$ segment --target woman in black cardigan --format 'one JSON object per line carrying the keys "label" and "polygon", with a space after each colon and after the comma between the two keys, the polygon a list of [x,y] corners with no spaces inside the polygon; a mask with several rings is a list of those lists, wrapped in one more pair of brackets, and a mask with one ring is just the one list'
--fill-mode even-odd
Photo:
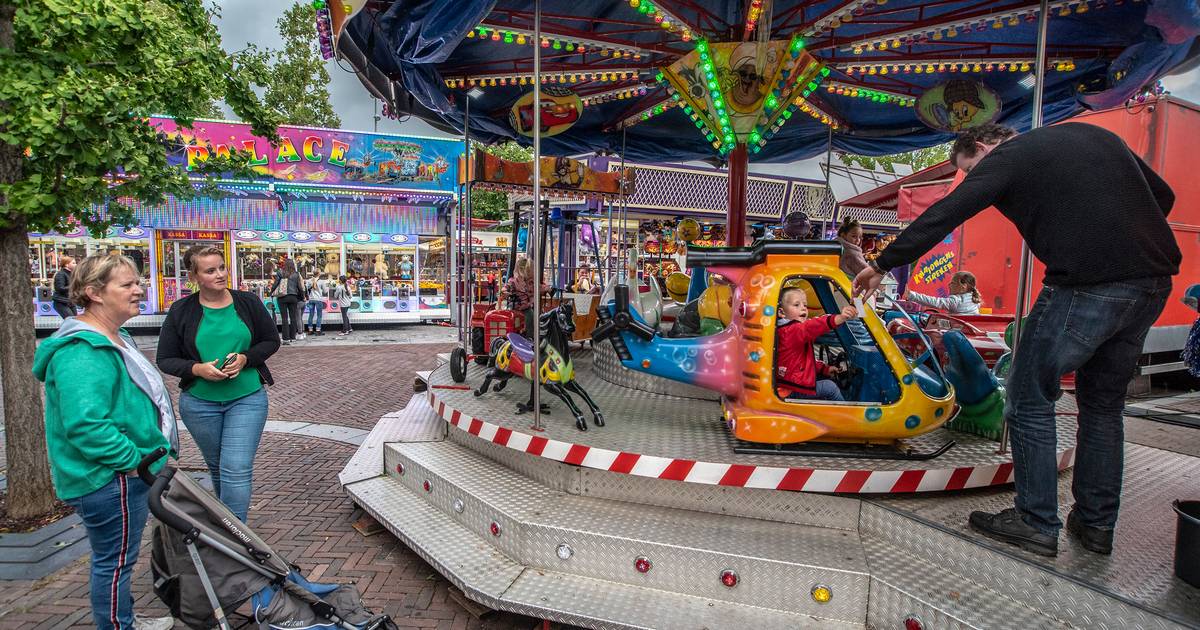
{"label": "woman in black cardigan", "polygon": [[198,245],[187,252],[183,258],[191,279],[200,288],[197,292],[173,304],[162,326],[157,351],[157,365],[163,372],[180,378],[179,416],[199,447],[210,471],[214,492],[242,521],[246,520],[251,494],[253,462],[266,420],[268,403],[265,385],[274,384],[266,360],[280,348],[280,339],[272,318],[259,298],[251,293],[228,289],[224,254],[219,248]]}

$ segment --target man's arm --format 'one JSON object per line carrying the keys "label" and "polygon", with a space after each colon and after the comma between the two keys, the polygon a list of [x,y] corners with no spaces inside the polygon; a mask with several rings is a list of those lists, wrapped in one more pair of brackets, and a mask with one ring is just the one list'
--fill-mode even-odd
{"label": "man's arm", "polygon": [[1009,184],[1009,165],[1004,156],[990,154],[980,162],[964,180],[948,195],[931,206],[907,228],[873,261],[880,272],[912,263],[946,237],[953,229],[991,205],[1006,191]]}
{"label": "man's arm", "polygon": [[1168,216],[1175,202],[1175,194],[1168,184],[1147,164],[1135,153],[1131,150],[1130,152],[1136,161],[1152,192],[1164,216]]}

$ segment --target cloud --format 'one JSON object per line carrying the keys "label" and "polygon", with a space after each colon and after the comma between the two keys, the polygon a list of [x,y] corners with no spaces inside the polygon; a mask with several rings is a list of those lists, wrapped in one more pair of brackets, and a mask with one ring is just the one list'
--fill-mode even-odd
{"label": "cloud", "polygon": [[[228,51],[242,50],[249,43],[264,49],[278,47],[279,41],[276,22],[292,3],[286,0],[272,0],[253,2],[242,0],[215,0],[222,16],[216,22],[221,35],[223,48]],[[374,120],[376,104],[344,61],[340,67],[335,59],[325,63],[331,79],[329,86],[331,104],[341,120],[343,129],[359,131],[372,131],[376,129]],[[379,132],[422,136],[449,137],[414,117],[402,122],[380,117],[377,128]],[[377,105],[382,110],[382,102]]]}
{"label": "cloud", "polygon": [[1174,76],[1169,76],[1162,79],[1162,82],[1165,88],[1174,95],[1186,100],[1196,103],[1200,103],[1200,66],[1180,75]]}

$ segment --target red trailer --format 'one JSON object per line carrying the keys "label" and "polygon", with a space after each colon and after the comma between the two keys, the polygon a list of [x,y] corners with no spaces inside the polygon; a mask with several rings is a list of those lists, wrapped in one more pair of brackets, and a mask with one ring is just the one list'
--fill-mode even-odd
{"label": "red trailer", "polygon": [[[1188,287],[1200,282],[1200,179],[1192,172],[1194,143],[1200,138],[1200,105],[1166,96],[1130,106],[1080,114],[1069,121],[1096,125],[1115,132],[1172,186],[1177,198],[1168,220],[1184,257],[1168,305],[1146,339],[1144,354],[1181,350],[1197,313],[1181,301]],[[1012,316],[1016,309],[1021,243],[1017,229],[997,210],[991,207],[965,223],[939,248],[940,258],[929,255],[916,263],[909,288],[931,294],[944,282],[948,282],[952,271],[963,269],[975,273],[985,306],[994,314]],[[855,206],[868,199],[876,208],[894,203],[901,221],[910,221],[954,188],[964,175],[943,163],[888,185],[895,191],[886,200],[871,192],[841,204]],[[1030,302],[1040,289],[1045,266],[1035,260]],[[923,284],[918,278],[924,265],[940,264],[942,271]],[[1173,360],[1159,370],[1143,369],[1143,374],[1179,367]]]}

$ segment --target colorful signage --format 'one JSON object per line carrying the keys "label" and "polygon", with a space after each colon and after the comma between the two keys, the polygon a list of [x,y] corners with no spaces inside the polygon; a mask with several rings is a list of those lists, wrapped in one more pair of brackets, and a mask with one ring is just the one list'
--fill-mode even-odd
{"label": "colorful signage", "polygon": [[415,190],[452,191],[457,180],[457,158],[463,147],[459,141],[360,133],[335,130],[279,126],[280,143],[273,147],[267,139],[253,136],[249,125],[241,123],[197,121],[192,129],[181,128],[170,118],[151,118],[152,125],[159,127],[166,136],[169,161],[190,171],[213,155],[229,155],[231,151],[242,151],[250,155],[252,169],[263,178],[300,185],[337,185],[374,186]]}
{"label": "colorful signage", "polygon": [[246,229],[233,231],[233,238],[240,242],[259,241],[308,243],[313,242],[329,244],[334,244],[343,241],[350,243],[378,243],[396,245],[410,245],[418,242],[418,236],[410,234],[379,234],[363,232],[348,234],[325,232],[267,230],[263,231]]}
{"label": "colorful signage", "polygon": [[917,100],[916,111],[919,118],[926,126],[942,131],[957,132],[994,122],[1001,112],[1001,100],[995,92],[980,82],[962,79],[954,79],[930,88]]}
{"label": "colorful signage", "polygon": [[[569,89],[560,87],[546,87],[541,90],[541,98],[540,102],[541,114],[537,117],[544,137],[552,136],[564,132],[577,122],[583,111],[581,98]],[[509,123],[518,133],[528,137],[533,136],[534,114],[534,94],[532,90],[516,101],[510,110]]]}
{"label": "colorful signage", "polygon": [[730,150],[737,143],[746,143],[755,152],[767,142],[818,87],[830,71],[804,49],[802,39],[714,43],[698,42],[695,49],[662,70],[662,79],[669,83],[685,112],[713,147],[723,152]]}
{"label": "colorful signage", "polygon": [[912,266],[911,273],[907,288],[928,295],[939,297],[949,296],[949,282],[954,273],[961,268],[960,256],[961,252],[962,227],[953,231]]}
{"label": "colorful signage", "polygon": [[[609,198],[619,196],[622,192],[620,171],[605,172],[589,168],[584,162],[566,157],[541,157],[541,186],[551,192],[568,192],[572,195],[605,197]],[[475,156],[476,164],[473,170],[478,187],[506,190],[523,190],[533,188],[533,162],[518,162],[508,161],[478,149]],[[625,195],[633,195],[635,188],[634,170],[628,166],[625,170]]]}
{"label": "colorful signage", "polygon": [[216,230],[197,230],[175,229],[166,229],[157,231],[161,240],[204,240],[223,241],[225,237],[225,232]]}

